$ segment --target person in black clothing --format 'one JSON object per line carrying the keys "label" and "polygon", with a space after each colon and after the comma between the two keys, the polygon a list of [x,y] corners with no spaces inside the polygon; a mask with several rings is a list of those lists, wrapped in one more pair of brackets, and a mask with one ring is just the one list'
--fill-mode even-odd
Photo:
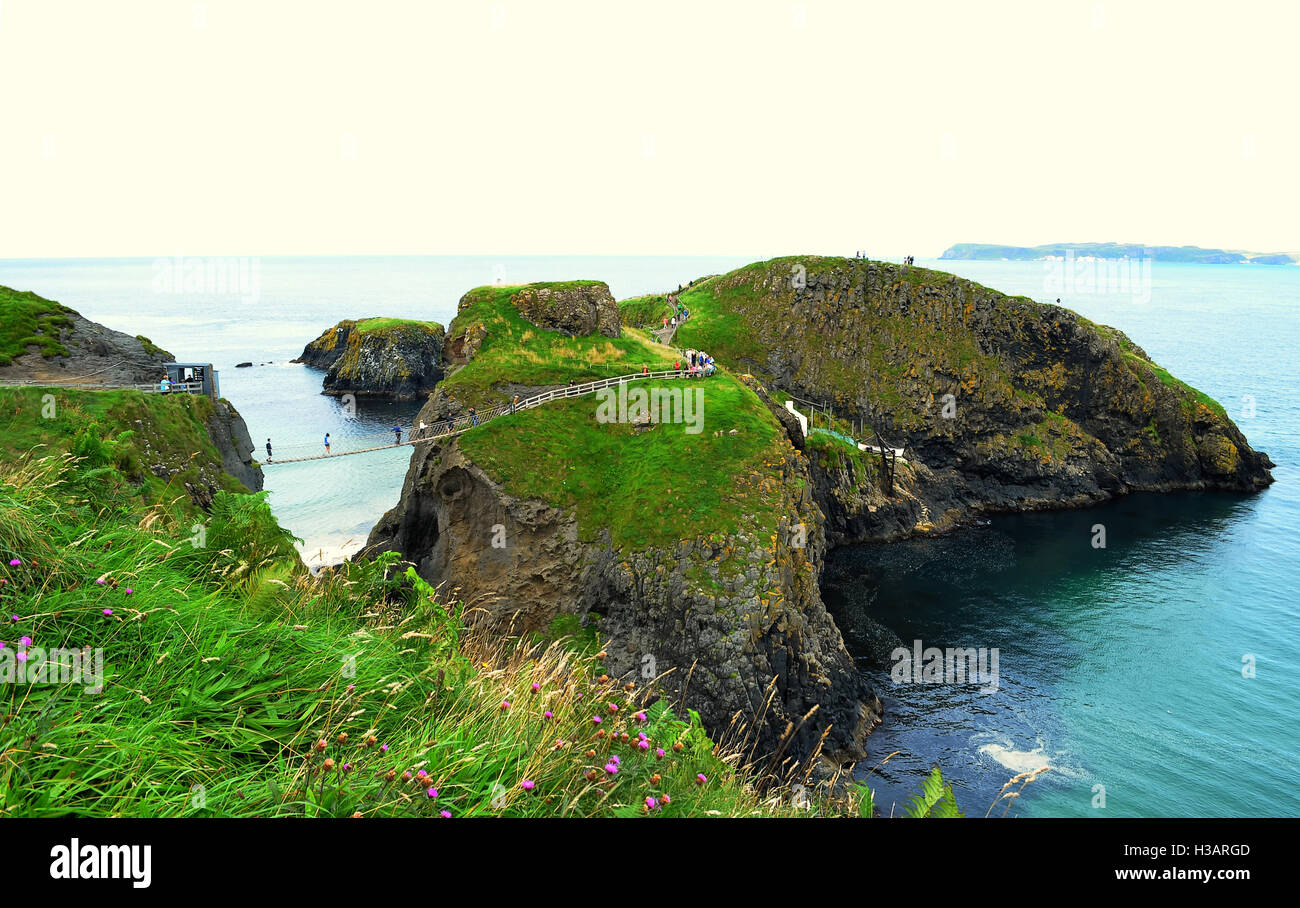
{"label": "person in black clothing", "polygon": [[269,437],[266,442],[266,448],[267,458],[268,462],[272,460],[272,447],[271,440]]}

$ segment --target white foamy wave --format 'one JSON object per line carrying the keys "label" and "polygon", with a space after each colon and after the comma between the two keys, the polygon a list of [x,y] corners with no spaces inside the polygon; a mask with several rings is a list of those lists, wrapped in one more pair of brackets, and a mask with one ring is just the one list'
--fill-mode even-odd
{"label": "white foamy wave", "polygon": [[1033,771],[1047,767],[1057,769],[1050,757],[1039,747],[1029,751],[1014,749],[995,742],[979,746],[978,752],[989,757],[1002,766],[1016,774]]}

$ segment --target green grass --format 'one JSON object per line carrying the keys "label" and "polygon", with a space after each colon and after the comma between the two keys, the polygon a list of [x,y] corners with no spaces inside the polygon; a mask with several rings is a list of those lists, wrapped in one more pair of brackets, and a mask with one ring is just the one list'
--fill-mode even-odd
{"label": "green grass", "polygon": [[59,328],[73,325],[67,309],[60,304],[43,298],[29,291],[18,291],[0,285],[0,366],[7,365],[14,359],[27,353],[29,346],[35,345],[42,356],[47,358],[59,355],[69,355],[69,350],[58,341]]}
{"label": "green grass", "polygon": [[[894,291],[905,285],[950,284],[955,280],[967,295],[986,289],[943,272],[837,257],[793,256],[755,263],[696,284],[680,296],[692,316],[678,331],[674,343],[705,350],[735,370],[746,369],[771,379],[766,370],[772,348],[792,344],[799,364],[793,379],[845,404],[865,396],[890,415],[895,427],[906,428],[923,425],[931,415],[914,391],[925,381],[913,371],[922,360],[934,371],[957,376],[977,369],[987,383],[1010,386],[1004,369],[995,357],[982,353],[973,335],[965,328],[900,313],[892,308]],[[829,271],[859,273],[863,280],[873,265],[885,283],[880,292],[869,296],[861,313],[851,318],[830,318],[831,306],[821,309],[819,322],[791,326],[780,321],[790,310],[796,295],[794,283],[799,267],[808,278]]]}
{"label": "green grass", "polygon": [[[580,382],[639,371],[644,364],[652,369],[669,367],[673,359],[672,351],[646,342],[644,335],[613,338],[597,335],[573,337],[534,326],[522,317],[510,300],[522,287],[479,287],[464,296],[459,313],[447,332],[450,338],[481,324],[487,333],[471,364],[444,379],[439,386],[452,400],[479,407],[506,401],[505,394],[500,389],[511,383],[539,386],[567,384],[570,379]],[[593,281],[566,282],[528,285],[534,287],[562,288],[600,283]]]}
{"label": "green grass", "polygon": [[702,389],[702,432],[688,435],[681,424],[665,423],[646,430],[625,423],[598,423],[596,396],[560,401],[492,421],[460,437],[465,454],[514,495],[540,499],[576,512],[580,539],[591,540],[608,527],[615,544],[638,550],[703,535],[721,537],[741,529],[774,532],[777,516],[773,509],[779,498],[770,467],[785,457],[780,426],[751,390],[722,372],[709,379],[632,382],[628,388]]}
{"label": "green grass", "polygon": [[674,312],[666,294],[652,294],[618,301],[621,323],[627,326],[643,328],[662,328],[664,318],[673,316]]}
{"label": "green grass", "polygon": [[360,320],[356,324],[356,331],[362,334],[396,329],[441,330],[441,326],[437,322],[389,317],[373,317]]}
{"label": "green grass", "polygon": [[[715,747],[693,714],[679,720],[651,688],[629,691],[601,679],[601,654],[581,655],[558,643],[540,647],[474,633],[463,627],[459,605],[442,602],[417,577],[390,574],[392,556],[313,579],[292,554],[292,538],[275,524],[263,496],[220,494],[204,525],[203,545],[195,544],[194,515],[106,507],[101,471],[67,458],[51,457],[0,470],[0,593],[5,615],[16,615],[0,631],[12,674],[25,636],[33,641],[29,656],[46,649],[102,651],[102,694],[89,691],[90,678],[44,683],[21,677],[0,687],[0,816],[439,816],[594,816],[791,815],[789,803],[759,796],[737,750]],[[620,757],[617,775],[604,770],[614,756]],[[638,733],[646,733],[649,750],[637,747]]]}
{"label": "green grass", "polygon": [[[110,465],[114,468],[108,479],[119,493],[148,505],[186,495],[185,484],[201,482],[200,472],[230,491],[248,491],[220,468],[221,457],[206,430],[213,413],[213,401],[201,395],[154,395],[133,390],[91,391],[23,386],[0,388],[0,459],[16,462],[35,449],[42,455],[73,453],[90,457],[98,465]],[[167,480],[160,479],[147,468],[152,463],[165,463],[176,473]]]}

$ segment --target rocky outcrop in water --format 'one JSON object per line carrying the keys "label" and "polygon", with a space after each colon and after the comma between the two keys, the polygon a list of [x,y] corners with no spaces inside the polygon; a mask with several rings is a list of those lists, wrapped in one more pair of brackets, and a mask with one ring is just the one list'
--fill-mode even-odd
{"label": "rocky outcrop in water", "polygon": [[360,321],[344,320],[307,345],[300,357],[294,361],[327,371],[323,381],[323,393],[334,396],[351,395],[397,400],[420,399],[432,389],[443,374],[443,351],[444,329],[436,323],[389,319],[370,319]]}
{"label": "rocky outcrop in water", "polygon": [[[865,481],[862,463],[854,475],[846,453],[832,445],[809,461],[832,541],[884,540],[952,528],[984,512],[1083,506],[1136,490],[1260,490],[1272,482],[1270,459],[1255,450],[1218,404],[1175,379],[1117,329],[1097,325],[1066,309],[1008,296],[944,273],[858,260],[783,259],[724,275],[696,288],[695,310],[710,309],[729,318],[727,336],[707,337],[699,343],[787,392],[831,407],[846,426],[874,422],[905,453],[892,494],[883,494],[877,470]],[[791,267],[804,267],[801,280],[791,281]],[[693,318],[680,342],[692,341]],[[878,459],[867,455],[865,466],[871,471]]]}

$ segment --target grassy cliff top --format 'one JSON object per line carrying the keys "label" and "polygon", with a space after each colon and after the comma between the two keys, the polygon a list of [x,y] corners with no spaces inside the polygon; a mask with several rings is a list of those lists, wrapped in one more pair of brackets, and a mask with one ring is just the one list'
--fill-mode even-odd
{"label": "grassy cliff top", "polygon": [[683,539],[709,538],[719,543],[742,530],[765,535],[776,531],[780,493],[773,469],[794,455],[779,425],[753,391],[729,375],[720,373],[708,379],[631,382],[627,389],[644,389],[648,400],[668,400],[681,413],[681,395],[699,390],[699,433],[688,434],[685,423],[666,422],[650,426],[598,421],[599,403],[595,395],[555,402],[536,409],[499,418],[462,436],[461,450],[510,493],[575,511],[580,539],[591,540],[608,528],[614,544],[636,551],[651,546],[670,546]]}
{"label": "grassy cliff top", "polygon": [[[243,485],[221,469],[222,459],[206,429],[213,414],[213,401],[202,395],[155,395],[132,390],[90,391],[25,386],[0,388],[0,461],[17,462],[31,451],[36,456],[71,454],[82,458],[92,467],[103,467],[105,480],[123,499],[144,506],[159,504],[192,511],[186,484],[214,484],[231,492],[247,492]],[[168,475],[167,479],[159,478],[153,468]]]}
{"label": "grassy cliff top", "polygon": [[30,291],[19,291],[0,285],[0,366],[7,365],[14,359],[27,353],[30,345],[38,346],[42,356],[68,355],[69,351],[59,341],[59,328],[72,326],[72,322],[67,314],[70,310],[56,302],[45,299]]}
{"label": "grassy cliff top", "polygon": [[468,291],[461,300],[458,314],[447,331],[449,337],[482,336],[470,363],[443,380],[439,386],[451,399],[477,406],[500,403],[508,399],[503,390],[509,384],[529,386],[558,385],[632,373],[645,365],[652,369],[670,367],[675,351],[657,344],[645,332],[627,331],[619,339],[596,334],[574,337],[535,326],[523,317],[511,300],[522,290],[533,288],[565,288],[604,285],[597,281],[571,281],[500,287],[487,286]]}
{"label": "grassy cliff top", "polygon": [[395,330],[404,330],[440,332],[444,329],[439,323],[427,320],[420,320],[389,317],[372,317],[357,321],[354,328],[358,333],[363,334]]}
{"label": "grassy cliff top", "polygon": [[[607,527],[615,543],[635,549],[672,544],[683,538],[724,537],[741,529],[771,532],[778,519],[774,467],[793,455],[779,425],[753,391],[724,371],[709,379],[632,382],[627,387],[670,401],[665,412],[684,418],[682,394],[700,391],[699,433],[687,433],[685,423],[666,422],[649,427],[600,420],[596,395],[561,401],[495,420],[461,437],[462,450],[511,494],[575,510],[582,538],[592,539]],[[652,370],[670,367],[680,356],[675,349],[658,344],[644,331],[627,327],[619,339],[597,335],[573,337],[535,327],[521,317],[510,300],[519,288],[481,287],[466,295],[450,333],[486,329],[470,363],[441,382],[439,390],[454,400],[476,405],[501,403],[506,396],[493,390],[507,385],[546,386],[639,372],[643,364]]]}

